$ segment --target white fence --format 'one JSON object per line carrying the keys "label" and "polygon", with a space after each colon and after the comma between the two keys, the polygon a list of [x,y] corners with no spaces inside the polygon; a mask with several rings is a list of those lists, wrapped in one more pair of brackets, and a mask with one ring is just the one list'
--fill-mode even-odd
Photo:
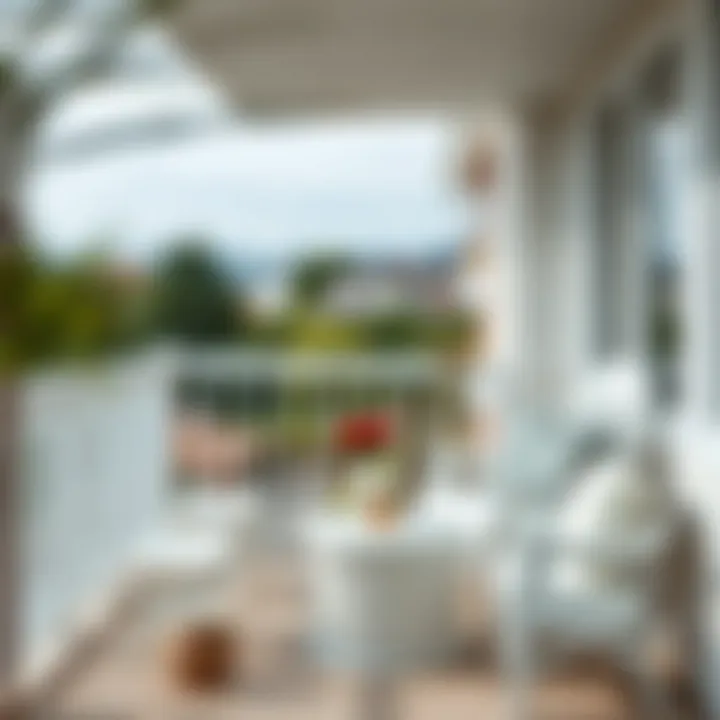
{"label": "white fence", "polygon": [[26,670],[42,662],[100,596],[116,586],[129,567],[138,541],[153,526],[162,510],[167,476],[167,442],[170,377],[167,362],[158,356],[147,356],[90,369],[73,369],[40,374],[27,379],[23,401],[24,427],[22,446],[23,493],[22,500],[23,523],[22,602],[22,645]]}

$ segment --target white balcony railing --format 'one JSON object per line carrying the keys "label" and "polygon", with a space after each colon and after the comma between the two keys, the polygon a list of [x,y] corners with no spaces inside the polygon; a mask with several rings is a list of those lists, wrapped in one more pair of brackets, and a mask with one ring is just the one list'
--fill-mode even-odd
{"label": "white balcony railing", "polygon": [[[351,355],[295,356],[228,350],[175,354],[150,354],[87,368],[55,369],[26,378],[23,397],[24,427],[22,446],[23,498],[22,646],[25,672],[42,674],[87,623],[98,621],[139,569],[147,569],[145,552],[162,529],[179,505],[173,502],[177,490],[172,444],[174,421],[183,410],[177,390],[189,381],[216,387],[209,400],[231,387],[250,393],[261,384],[283,398],[290,388],[312,389],[318,402],[304,409],[303,424],[317,428],[325,427],[337,413],[352,408],[403,403],[407,393],[439,386],[441,368],[429,357],[416,355],[368,356]],[[274,432],[287,421],[288,403],[281,402],[270,407],[270,417],[262,417],[263,431]],[[231,420],[243,429],[259,419],[248,404]],[[204,417],[212,421],[215,408],[210,401],[203,406]],[[181,506],[186,508],[188,496],[182,496]],[[315,443],[313,452],[324,450]]]}
{"label": "white balcony railing", "polygon": [[24,426],[22,449],[23,493],[22,644],[25,672],[39,672],[94,610],[98,610],[107,594],[116,589],[130,567],[137,542],[157,521],[162,511],[167,475],[167,443],[170,377],[166,364],[159,357],[149,356],[90,369],[68,369],[36,374],[26,380],[23,394]]}

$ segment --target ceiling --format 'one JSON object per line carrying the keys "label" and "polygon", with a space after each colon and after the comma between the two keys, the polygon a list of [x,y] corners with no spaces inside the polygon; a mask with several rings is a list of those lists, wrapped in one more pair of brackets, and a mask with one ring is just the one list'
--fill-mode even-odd
{"label": "ceiling", "polygon": [[632,13],[653,0],[198,0],[184,3],[173,19],[175,31],[195,58],[223,83],[242,108],[249,112],[280,113],[301,111],[412,108],[435,109],[487,102],[533,103],[562,93],[593,55],[598,53],[629,23]]}

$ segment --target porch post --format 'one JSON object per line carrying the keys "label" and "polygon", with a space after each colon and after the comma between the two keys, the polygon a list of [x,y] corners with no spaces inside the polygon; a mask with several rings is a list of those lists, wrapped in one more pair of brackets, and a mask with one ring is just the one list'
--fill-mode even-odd
{"label": "porch post", "polygon": [[563,398],[563,384],[566,379],[563,355],[567,340],[564,334],[568,329],[564,309],[564,294],[568,289],[568,278],[565,272],[566,255],[559,220],[561,137],[555,124],[540,115],[526,116],[523,157],[524,181],[524,203],[523,222],[518,245],[518,350],[522,403],[529,408],[553,414],[559,407]]}
{"label": "porch post", "polygon": [[716,0],[693,0],[689,3],[687,30],[684,40],[685,64],[684,82],[686,119],[690,135],[689,169],[684,206],[683,228],[684,272],[683,292],[685,365],[684,369],[685,421],[679,438],[678,473],[681,491],[689,500],[699,522],[703,549],[700,590],[696,610],[702,626],[697,636],[701,660],[696,664],[708,709],[714,717],[720,710],[720,694],[716,683],[720,666],[720,523],[720,489],[717,480],[720,469],[720,60],[720,2]]}
{"label": "porch post", "polygon": [[621,264],[618,270],[621,276],[618,291],[621,297],[619,322],[621,337],[621,351],[623,355],[635,360],[647,380],[650,372],[648,337],[649,315],[649,279],[650,249],[648,241],[649,211],[645,189],[647,172],[645,148],[647,123],[644,104],[634,85],[623,98],[624,113],[621,124],[619,150],[621,154],[618,185],[623,196],[618,209],[617,231],[621,241]]}
{"label": "porch post", "polygon": [[[641,137],[645,126],[640,105],[629,94],[618,98],[617,125],[613,139],[612,179],[608,179],[613,192],[604,220],[609,224],[603,234],[598,226],[598,194],[609,189],[600,187],[598,175],[597,109],[591,107],[557,118],[531,116],[527,118],[525,154],[526,194],[521,249],[521,285],[522,367],[527,401],[545,413],[561,413],[572,404],[575,384],[602,359],[635,361],[640,372],[647,367],[646,326],[647,304],[645,300],[647,253],[645,226],[646,209],[642,193]],[[611,291],[602,304],[597,289],[597,265],[608,259],[612,264]],[[600,357],[597,342],[601,314],[612,329],[612,345],[606,358]]]}

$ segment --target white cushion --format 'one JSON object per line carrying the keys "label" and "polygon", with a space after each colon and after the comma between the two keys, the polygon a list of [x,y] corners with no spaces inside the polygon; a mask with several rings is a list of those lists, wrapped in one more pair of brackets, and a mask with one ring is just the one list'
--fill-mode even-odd
{"label": "white cushion", "polygon": [[[661,483],[654,482],[655,478],[647,477],[630,457],[618,457],[590,469],[581,480],[561,508],[557,518],[556,528],[562,544],[570,546],[574,543],[584,547],[623,546],[623,538],[627,538],[628,549],[640,538],[648,537],[667,522],[669,507],[668,500]],[[582,591],[625,583],[634,575],[634,568],[623,568],[615,561],[604,558],[569,554],[564,558],[561,554],[553,567],[552,580],[557,591]]]}

